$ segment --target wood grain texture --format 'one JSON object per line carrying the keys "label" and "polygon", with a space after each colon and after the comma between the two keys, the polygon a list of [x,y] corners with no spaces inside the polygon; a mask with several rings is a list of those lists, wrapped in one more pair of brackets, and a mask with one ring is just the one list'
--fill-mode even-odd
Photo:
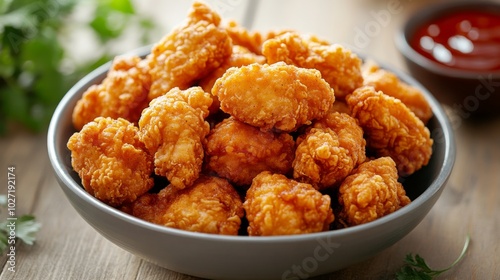
{"label": "wood grain texture", "polygon": [[[320,276],[314,279],[392,279],[396,270],[403,264],[404,257],[408,252],[417,253],[425,258],[432,267],[441,268],[448,266],[461,251],[466,234],[470,234],[472,240],[466,257],[457,267],[443,275],[442,279],[500,279],[500,270],[497,266],[500,261],[498,236],[500,231],[500,150],[500,119],[478,122],[467,121],[449,112],[456,136],[457,152],[456,164],[446,187],[437,203],[421,223],[411,233],[391,247],[369,260],[329,275]],[[9,272],[6,255],[0,257],[1,272],[0,279],[162,279],[193,280],[197,278],[167,270],[145,261],[123,250],[104,238],[81,218],[71,206],[55,180],[47,155],[45,134],[34,135],[24,131],[17,131],[5,138],[0,138],[0,176],[1,192],[5,193],[6,169],[8,165],[16,165],[17,187],[17,211],[19,215],[33,213],[42,224],[35,246],[18,245],[16,258],[17,264],[15,273]],[[389,1],[381,0],[345,1],[339,0],[281,1],[259,1],[251,29],[266,30],[281,28],[293,28],[303,32],[314,33],[332,41],[355,45],[355,28],[363,29],[374,19],[373,14],[386,8]],[[395,32],[407,15],[430,1],[401,1],[403,7],[400,13],[393,14],[387,25],[377,34],[370,37],[368,46],[358,46],[359,51],[398,68],[405,69],[401,58],[397,53],[392,40]],[[164,28],[169,28],[184,15],[188,6],[184,3],[169,1],[162,2],[161,9],[156,9],[151,1],[144,1],[140,8],[163,20]],[[241,20],[245,17],[248,1],[234,1],[212,0],[222,2],[240,3],[224,16]]]}

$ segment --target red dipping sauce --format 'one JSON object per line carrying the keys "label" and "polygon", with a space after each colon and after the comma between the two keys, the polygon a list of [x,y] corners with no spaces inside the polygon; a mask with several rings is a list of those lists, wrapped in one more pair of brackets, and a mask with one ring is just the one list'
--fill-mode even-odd
{"label": "red dipping sauce", "polygon": [[460,10],[444,14],[438,18],[434,19],[418,28],[410,41],[410,45],[418,52],[424,56],[445,66],[456,69],[493,72],[500,71],[500,13],[486,11],[470,10]]}

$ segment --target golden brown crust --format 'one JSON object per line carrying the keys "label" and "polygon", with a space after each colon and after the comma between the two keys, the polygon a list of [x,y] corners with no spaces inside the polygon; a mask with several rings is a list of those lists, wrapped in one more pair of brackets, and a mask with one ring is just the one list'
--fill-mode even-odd
{"label": "golden brown crust", "polygon": [[218,26],[220,22],[220,17],[203,4],[197,2],[190,13],[187,22],[183,25],[174,29],[174,30],[153,46],[151,54],[148,58],[151,71],[152,83],[149,95],[149,101],[164,94],[174,87],[185,89],[193,85],[195,81],[204,77],[222,65],[231,54],[232,50],[232,42],[226,31]]}
{"label": "golden brown crust", "polygon": [[294,156],[295,143],[292,137],[285,133],[264,132],[255,127],[249,125],[238,121],[231,117],[217,125],[210,133],[207,138],[206,151],[206,167],[208,171],[212,171],[236,184],[240,186],[248,186],[252,183],[252,179],[257,175],[263,171],[271,171],[276,173],[287,174],[291,169]]}
{"label": "golden brown crust", "polygon": [[205,2],[199,1],[194,1],[189,12],[188,11],[187,21],[187,25],[201,21],[205,21],[214,24],[215,26],[219,26],[221,19],[220,15],[204,3]]}
{"label": "golden brown crust", "polygon": [[112,206],[119,206],[124,203],[132,202],[151,188],[154,182],[151,177],[153,170],[153,164],[151,156],[146,152],[143,144],[139,141],[137,128],[125,119],[116,119],[99,117],[85,125],[80,132],[73,134],[68,141],[67,145],[71,153],[73,169],[78,172],[85,190],[100,200]]}
{"label": "golden brown crust", "polygon": [[204,154],[203,146],[207,135],[210,129],[209,125],[204,119],[208,114],[208,109],[212,102],[211,96],[199,87],[193,87],[186,90],[175,88],[151,102],[149,107],[144,110],[139,121],[139,137],[151,154],[154,154],[155,173],[168,178],[173,185],[178,188],[183,188],[192,184],[198,177],[201,171]]}
{"label": "golden brown crust", "polygon": [[190,187],[180,190],[172,186],[168,186],[163,189],[157,194],[147,194],[138,199],[133,205],[128,207],[132,215],[150,222],[174,228],[197,232],[230,235],[237,235],[241,224],[241,219],[244,215],[241,198],[234,188],[224,179],[202,175]]}
{"label": "golden brown crust", "polygon": [[337,44],[330,45],[316,39],[316,37],[306,38],[294,32],[288,32],[268,40],[263,43],[263,55],[266,57],[269,64],[281,61],[300,67],[319,70],[323,78],[328,82],[335,92],[336,98],[343,99],[354,90],[362,85],[363,81],[361,70],[362,61],[358,56],[349,50]]}
{"label": "golden brown crust", "polygon": [[243,204],[249,224],[248,229],[248,234],[255,236],[286,235],[318,232],[328,230],[330,223],[334,221],[334,216],[330,207],[330,197],[321,193],[308,184],[297,182],[287,178],[283,175],[270,173],[266,171],[256,176],[250,188],[247,192],[244,204]]}
{"label": "golden brown crust", "polygon": [[346,114],[336,113],[330,113],[324,118],[317,121],[312,128],[298,138],[297,143],[297,148],[295,152],[296,157],[293,163],[293,174],[294,178],[302,182],[309,183],[319,189],[323,189],[333,187],[337,187],[343,180],[359,164],[365,161],[365,147],[366,143],[363,137],[363,131],[355,119]]}
{"label": "golden brown crust", "polygon": [[[213,86],[218,78],[222,77],[227,70],[232,67],[239,67],[256,63],[262,64],[266,61],[264,57],[253,53],[244,47],[237,45],[233,45],[233,50],[231,56],[218,68],[210,73],[199,81],[198,84],[200,86],[207,92],[211,93]],[[217,96],[212,96],[214,100],[210,109],[210,114],[216,113],[220,108],[220,104]]]}
{"label": "golden brown crust", "polygon": [[373,86],[377,91],[381,91],[388,95],[396,98],[400,100],[418,117],[425,123],[427,123],[433,115],[432,110],[423,93],[417,88],[409,85],[400,80],[395,74],[387,70],[382,69],[372,61],[367,61],[363,66],[364,85]]}
{"label": "golden brown crust", "polygon": [[257,32],[253,32],[248,30],[233,20],[229,20],[224,26],[224,28],[230,37],[234,45],[238,45],[244,47],[253,53],[258,55],[262,54],[261,50],[262,44],[265,39],[261,33]]}
{"label": "golden brown crust", "polygon": [[404,188],[398,181],[398,176],[394,161],[389,157],[382,157],[362,164],[349,176],[343,182],[339,189],[339,202],[342,208],[338,218],[342,223],[348,226],[352,226],[370,222],[393,212],[410,203],[410,199],[406,195]]}
{"label": "golden brown crust", "polygon": [[360,125],[363,129],[367,140],[367,148],[374,152],[378,157],[389,156],[396,162],[400,177],[412,174],[428,163],[432,153],[432,147],[433,141],[430,137],[430,133],[428,129],[418,117],[405,106],[400,100],[377,91],[372,87],[367,86],[358,89],[352,94],[347,97],[347,102],[351,110],[354,117],[358,119]]}
{"label": "golden brown crust", "polygon": [[105,78],[101,83],[90,87],[88,89],[77,103],[73,111],[72,118],[73,124],[76,130],[80,130],[87,123],[91,122],[97,117],[123,118],[133,123],[137,123],[142,110],[147,106],[148,102],[147,97],[151,81],[148,70],[149,70],[147,63],[136,56],[118,56],[113,61],[112,65]]}
{"label": "golden brown crust", "polygon": [[253,64],[237,68],[230,68],[215,84],[211,93],[219,98],[222,110],[239,120],[265,130],[270,130],[274,129],[288,132],[296,130],[300,125],[310,124],[312,120],[323,117],[330,108],[335,99],[333,91],[328,84],[321,78],[321,74],[317,70],[300,68],[280,62],[270,65]]}

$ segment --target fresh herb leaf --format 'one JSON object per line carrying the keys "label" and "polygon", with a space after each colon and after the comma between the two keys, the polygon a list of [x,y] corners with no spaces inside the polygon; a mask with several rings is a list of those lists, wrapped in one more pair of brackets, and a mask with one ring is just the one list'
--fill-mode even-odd
{"label": "fresh herb leaf", "polygon": [[[24,215],[14,220],[7,220],[0,222],[0,255],[9,247],[10,225],[13,221],[15,224],[15,238],[20,240],[24,243],[28,245],[33,245],[35,241],[35,236],[41,227],[40,223],[36,221],[35,217],[31,215]],[[7,203],[7,195],[0,195],[0,206],[4,208]]]}
{"label": "fresh herb leaf", "polygon": [[104,2],[109,2],[108,5],[113,9],[120,12],[130,14],[134,14],[135,12],[134,8],[130,0],[108,0]]}
{"label": "fresh herb leaf", "polygon": [[[41,224],[35,220],[35,217],[31,215],[24,215],[14,220],[15,226],[15,237],[23,242],[28,245],[33,245],[35,241],[35,236],[41,227]],[[0,253],[3,253],[8,246],[8,240],[10,236],[9,224],[13,221],[4,221],[0,223]]]}
{"label": "fresh herb leaf", "polygon": [[26,215],[19,217],[16,221],[16,237],[23,241],[24,243],[32,246],[35,240],[35,235],[39,230],[41,228],[41,224],[35,220],[35,217],[31,215]]}
{"label": "fresh herb leaf", "polygon": [[439,270],[435,270],[429,267],[425,260],[417,254],[416,255],[410,254],[406,255],[405,260],[405,264],[401,268],[396,274],[396,279],[401,280],[430,280],[438,276],[452,268],[462,260],[466,253],[470,242],[470,237],[471,236],[467,235],[462,251],[459,256],[451,265],[444,269]]}

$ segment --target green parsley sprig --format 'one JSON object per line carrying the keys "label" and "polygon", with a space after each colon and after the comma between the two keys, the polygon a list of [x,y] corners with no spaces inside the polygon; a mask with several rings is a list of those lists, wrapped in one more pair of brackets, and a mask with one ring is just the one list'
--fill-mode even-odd
{"label": "green parsley sprig", "polygon": [[452,268],[462,260],[466,253],[469,246],[471,236],[467,235],[463,248],[459,256],[451,265],[444,269],[438,270],[433,269],[429,267],[429,266],[423,258],[417,254],[416,255],[410,254],[406,255],[405,260],[405,264],[401,268],[396,274],[396,279],[401,280],[430,280],[438,276]]}
{"label": "green parsley sprig", "polygon": [[[32,215],[24,215],[15,219],[15,235],[16,241],[19,240],[28,245],[33,245],[35,241],[35,236],[41,227],[40,223],[36,221],[35,217]],[[12,245],[10,237],[10,224],[12,221],[5,220],[5,221],[0,222],[0,254],[3,254],[6,249]],[[7,200],[6,195],[0,195],[0,207],[5,207]]]}

